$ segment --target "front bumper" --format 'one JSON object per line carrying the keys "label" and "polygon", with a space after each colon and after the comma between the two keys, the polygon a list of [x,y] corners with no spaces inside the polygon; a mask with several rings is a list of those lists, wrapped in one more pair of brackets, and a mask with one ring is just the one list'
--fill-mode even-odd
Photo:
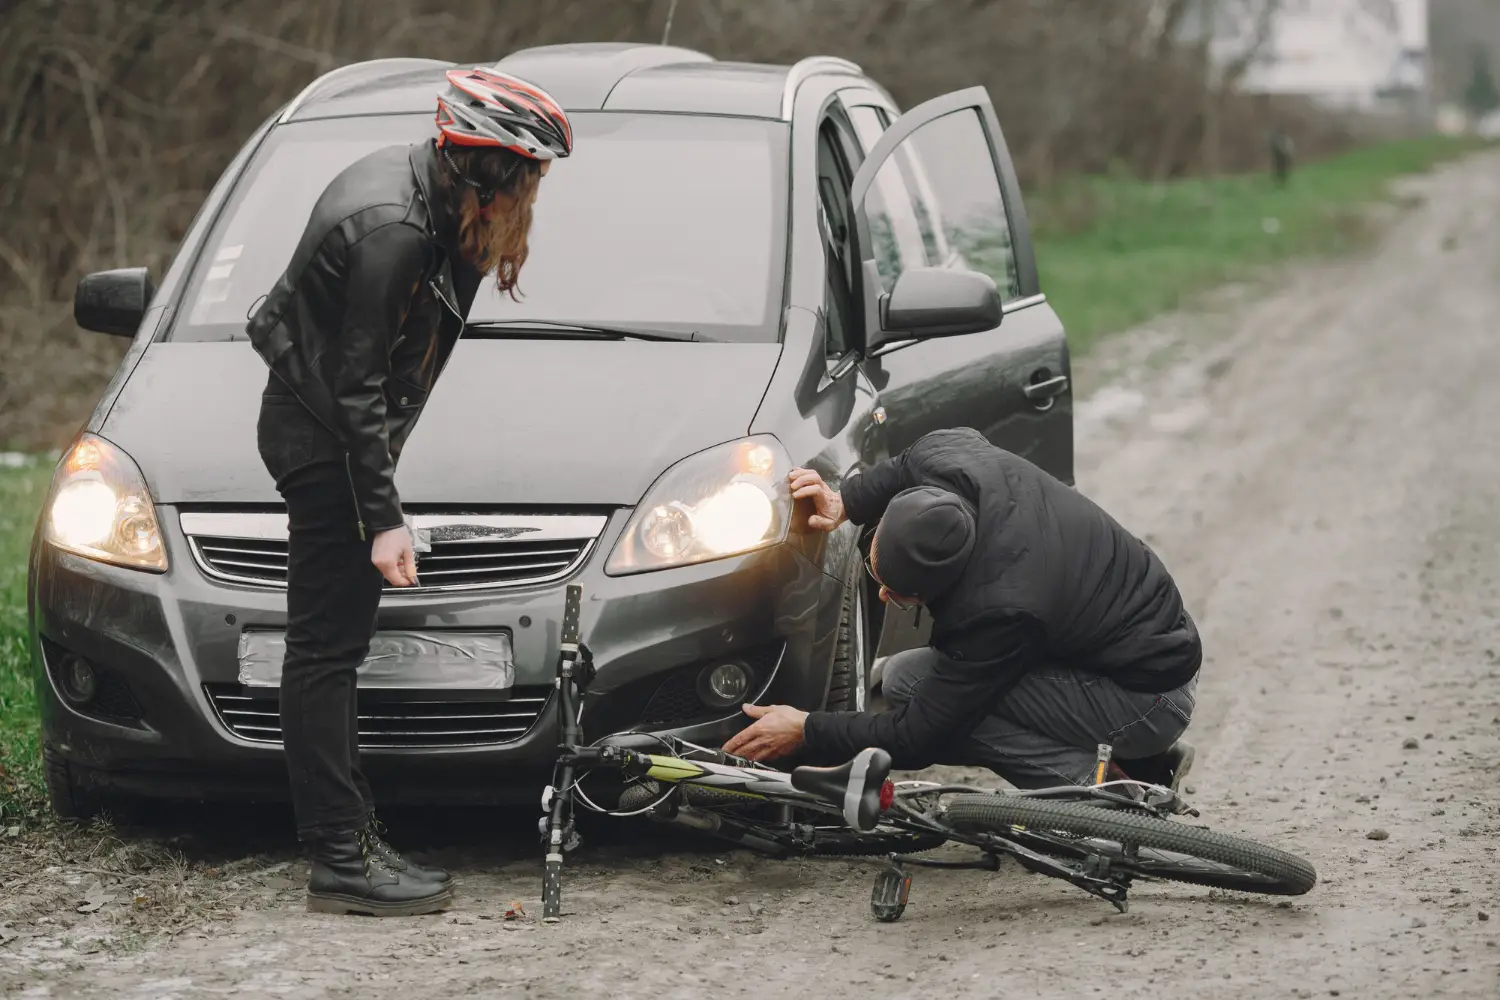
{"label": "front bumper", "polygon": [[[285,592],[211,581],[195,565],[172,507],[158,509],[172,568],[159,576],[100,564],[38,543],[30,574],[31,650],[46,746],[67,760],[76,781],[132,794],[201,799],[285,799],[287,778],[280,744],[243,738],[225,724],[210,693],[237,685],[239,635],[243,629],[284,627]],[[627,728],[670,733],[716,746],[748,721],[736,710],[709,712],[670,726],[642,725],[643,711],[669,675],[716,658],[759,656],[766,665],[751,701],[819,708],[826,692],[843,586],[789,544],[686,568],[609,578],[602,567],[630,511],[614,513],[584,565],[568,581],[506,590],[385,596],[379,615],[379,629],[509,630],[513,637],[517,688],[543,689],[553,682],[565,584],[584,587],[582,633],[599,670],[584,699],[583,725],[590,739]],[[506,743],[467,746],[381,747],[362,750],[362,766],[383,802],[501,802],[534,797],[537,776],[549,770],[557,745],[556,708],[551,697],[529,730]],[[75,708],[61,696],[47,661],[62,652],[85,657],[127,688],[140,717],[126,721]]]}

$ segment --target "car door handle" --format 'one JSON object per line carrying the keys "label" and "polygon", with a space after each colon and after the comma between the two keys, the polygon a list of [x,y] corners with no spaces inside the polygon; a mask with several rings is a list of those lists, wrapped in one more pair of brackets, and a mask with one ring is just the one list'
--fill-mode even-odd
{"label": "car door handle", "polygon": [[1033,401],[1049,400],[1067,391],[1069,384],[1069,376],[1062,375],[1027,385],[1022,389],[1026,398]]}

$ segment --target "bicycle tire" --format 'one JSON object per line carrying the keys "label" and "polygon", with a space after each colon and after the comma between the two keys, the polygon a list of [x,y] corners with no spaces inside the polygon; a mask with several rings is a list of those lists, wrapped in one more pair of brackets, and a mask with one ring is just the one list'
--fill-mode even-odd
{"label": "bicycle tire", "polygon": [[1318,880],[1313,866],[1298,856],[1244,838],[1148,816],[1101,808],[1090,804],[989,794],[956,795],[947,806],[947,818],[957,829],[1006,834],[1013,828],[1055,831],[1113,841],[1143,849],[1168,852],[1239,869],[1239,873],[1181,867],[1158,861],[1133,862],[1131,866],[1144,875],[1191,884],[1273,895],[1303,895],[1312,889]]}

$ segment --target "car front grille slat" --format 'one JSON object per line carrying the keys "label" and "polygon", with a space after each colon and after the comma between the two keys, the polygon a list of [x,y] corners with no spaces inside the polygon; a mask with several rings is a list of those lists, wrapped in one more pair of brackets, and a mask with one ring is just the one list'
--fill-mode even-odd
{"label": "car front grille slat", "polygon": [[249,738],[272,740],[280,742],[280,727],[264,726],[236,725],[232,727],[236,733]]}
{"label": "car front grille slat", "polygon": [[254,562],[210,556],[211,560],[215,566],[236,569],[248,569],[266,572],[275,572],[279,570],[284,577],[285,573],[284,565],[279,567],[269,562]]}
{"label": "car front grille slat", "polygon": [[252,540],[225,539],[204,544],[204,548],[217,554],[232,555],[260,556],[270,558],[276,558],[285,554],[285,546],[272,542],[257,543]]}
{"label": "car front grille slat", "polygon": [[[418,526],[428,526],[432,533],[431,551],[419,555],[419,585],[402,592],[514,587],[559,581],[579,569],[607,520],[600,515],[450,515],[418,517]],[[286,587],[288,550],[284,521],[273,515],[184,513],[180,516],[195,560],[207,576],[244,585],[278,588]]]}
{"label": "car front grille slat", "polygon": [[[554,560],[546,562],[536,562],[504,565],[506,571],[518,573],[533,571],[539,571],[549,574],[566,568],[572,560]],[[468,567],[435,569],[431,568],[433,560],[422,560],[419,571],[420,575],[438,577],[464,575],[475,575],[486,572],[485,568]]]}
{"label": "car front grille slat", "polygon": [[[566,562],[577,556],[577,546],[554,547],[545,549],[530,549],[524,552],[512,554],[503,552],[477,552],[469,553],[448,551],[449,546],[455,549],[459,546],[450,542],[438,556],[446,562],[458,562],[468,560],[497,560],[507,558],[522,558],[561,557]],[[424,563],[439,553],[431,553],[422,558]]]}
{"label": "car front grille slat", "polygon": [[[362,694],[358,710],[359,746],[369,748],[403,748],[501,745],[517,740],[529,732],[546,709],[549,687],[518,687],[507,701],[481,701],[379,700],[379,693]],[[248,741],[280,744],[279,690],[209,684],[204,688],[223,725],[232,733]]]}

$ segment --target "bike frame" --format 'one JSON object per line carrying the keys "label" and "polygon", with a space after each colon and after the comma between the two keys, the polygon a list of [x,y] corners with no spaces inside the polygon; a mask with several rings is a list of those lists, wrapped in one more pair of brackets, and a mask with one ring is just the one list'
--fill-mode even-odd
{"label": "bike frame", "polygon": [[[670,738],[652,737],[673,753],[648,753],[612,745],[584,746],[580,718],[580,696],[594,675],[591,654],[578,638],[582,588],[568,585],[556,680],[557,706],[561,743],[551,785],[544,790],[542,831],[546,848],[543,893],[543,920],[555,923],[561,916],[561,875],[564,853],[579,843],[573,828],[573,796],[591,804],[575,786],[580,775],[601,767],[668,785],[690,785],[783,807],[781,825],[792,829],[792,808],[809,809],[842,820],[840,806],[794,788],[790,774]],[[919,787],[897,787],[896,797],[880,822],[909,832],[931,834],[980,849],[985,855],[978,861],[953,861],[896,854],[888,855],[889,867],[877,884],[877,898],[884,887],[901,899],[890,911],[899,916],[910,880],[902,865],[996,870],[1001,855],[1011,856],[1026,869],[1069,882],[1125,911],[1131,873],[1112,871],[1107,859],[1097,858],[1076,868],[1033,850],[1015,840],[990,832],[974,834],[958,830],[913,807],[910,801],[923,796],[984,791],[969,786],[908,783]],[[1000,794],[1086,800],[1092,804],[1161,814],[1176,811],[1190,812],[1170,790],[1144,787],[1166,795],[1137,800],[1121,793],[1120,786],[1137,782],[1111,782],[1090,786],[1070,786]],[[719,815],[710,809],[679,807],[667,818],[758,850],[783,853],[788,845],[766,836],[767,828]],[[720,757],[718,761],[693,760],[679,755],[683,751]],[[652,812],[667,801],[666,795],[639,812]],[[1107,747],[1101,747],[1101,760],[1107,761]]]}

